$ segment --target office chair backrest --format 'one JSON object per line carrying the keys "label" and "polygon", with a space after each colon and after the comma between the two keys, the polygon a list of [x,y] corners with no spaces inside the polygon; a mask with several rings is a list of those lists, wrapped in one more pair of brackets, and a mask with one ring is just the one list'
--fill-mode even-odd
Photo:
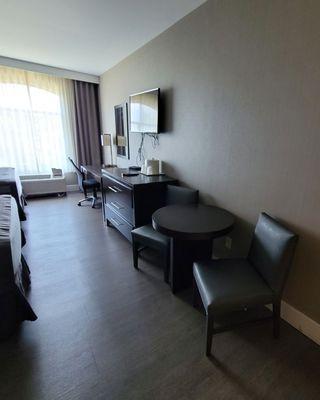
{"label": "office chair backrest", "polygon": [[76,170],[77,173],[82,174],[82,171],[81,170],[75,163],[71,158],[72,157],[68,156],[69,161],[70,161]]}
{"label": "office chair backrest", "polygon": [[187,188],[178,186],[171,185],[167,185],[166,194],[166,205],[173,205],[177,204],[181,205],[194,204],[198,203],[199,194],[197,190]]}
{"label": "office chair backrest", "polygon": [[81,189],[82,191],[83,189],[83,180],[85,179],[84,174],[81,170],[75,163],[71,158],[72,157],[68,157],[69,161],[71,162],[74,167],[75,168],[78,180],[79,189],[80,187]]}
{"label": "office chair backrest", "polygon": [[255,229],[248,257],[248,261],[253,265],[279,298],[282,293],[291,265],[296,245],[298,240],[298,236],[283,226],[278,222],[265,213],[261,213]]}

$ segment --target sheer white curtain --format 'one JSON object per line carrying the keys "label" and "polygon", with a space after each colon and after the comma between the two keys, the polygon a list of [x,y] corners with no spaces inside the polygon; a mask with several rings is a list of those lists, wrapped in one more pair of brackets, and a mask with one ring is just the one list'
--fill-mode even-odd
{"label": "sheer white curtain", "polygon": [[19,174],[35,174],[51,172],[51,168],[62,168],[65,173],[73,170],[67,158],[68,154],[74,158],[75,151],[74,128],[74,97],[72,81],[67,79],[17,69],[0,66],[0,166],[11,166],[16,168]]}

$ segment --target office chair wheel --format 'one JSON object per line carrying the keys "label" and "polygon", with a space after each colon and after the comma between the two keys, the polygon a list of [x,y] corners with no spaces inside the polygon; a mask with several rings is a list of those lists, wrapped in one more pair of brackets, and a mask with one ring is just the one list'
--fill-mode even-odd
{"label": "office chair wheel", "polygon": [[81,206],[81,202],[79,202],[76,204],[80,207]]}

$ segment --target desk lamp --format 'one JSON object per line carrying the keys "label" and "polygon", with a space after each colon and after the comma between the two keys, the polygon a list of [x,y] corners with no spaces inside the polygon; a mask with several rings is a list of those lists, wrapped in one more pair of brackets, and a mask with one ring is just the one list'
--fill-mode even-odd
{"label": "desk lamp", "polygon": [[102,147],[110,147],[110,150],[111,164],[105,165],[105,167],[115,167],[117,166],[113,164],[113,160],[112,145],[112,135],[110,134],[101,134],[101,143]]}

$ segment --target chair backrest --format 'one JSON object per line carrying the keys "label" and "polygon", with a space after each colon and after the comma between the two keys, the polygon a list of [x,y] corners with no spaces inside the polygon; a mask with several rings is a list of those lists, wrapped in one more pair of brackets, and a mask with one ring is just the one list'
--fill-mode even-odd
{"label": "chair backrest", "polygon": [[173,205],[177,204],[181,205],[194,204],[198,203],[199,196],[199,192],[196,190],[183,187],[179,186],[169,185],[167,185],[166,192],[166,205]]}
{"label": "chair backrest", "polygon": [[77,175],[79,188],[82,190],[83,190],[83,180],[85,179],[84,174],[81,170],[71,158],[72,157],[68,157],[69,161],[71,162],[75,169],[75,171]]}
{"label": "chair backrest", "polygon": [[253,238],[248,256],[248,260],[256,269],[275,293],[279,298],[282,293],[291,265],[296,245],[298,240],[298,236],[283,226],[278,222],[265,213],[261,213],[255,229]]}

